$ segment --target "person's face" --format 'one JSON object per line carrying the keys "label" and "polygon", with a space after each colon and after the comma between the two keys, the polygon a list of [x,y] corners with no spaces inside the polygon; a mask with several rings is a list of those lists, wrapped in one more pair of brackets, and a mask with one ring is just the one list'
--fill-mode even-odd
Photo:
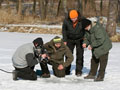
{"label": "person's face", "polygon": [[60,48],[61,47],[61,43],[57,43],[56,42],[55,47]]}
{"label": "person's face", "polygon": [[91,25],[88,26],[84,29],[87,30],[89,31],[91,29]]}
{"label": "person's face", "polygon": [[78,18],[77,17],[75,18],[70,19],[72,20],[72,22],[78,21],[77,20]]}

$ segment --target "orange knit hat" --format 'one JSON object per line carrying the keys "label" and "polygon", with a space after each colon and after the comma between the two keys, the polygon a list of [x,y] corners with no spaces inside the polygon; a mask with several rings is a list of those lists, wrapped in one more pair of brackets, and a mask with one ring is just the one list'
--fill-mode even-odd
{"label": "orange knit hat", "polygon": [[71,10],[69,14],[69,15],[71,19],[79,17],[78,16],[78,12],[75,10]]}

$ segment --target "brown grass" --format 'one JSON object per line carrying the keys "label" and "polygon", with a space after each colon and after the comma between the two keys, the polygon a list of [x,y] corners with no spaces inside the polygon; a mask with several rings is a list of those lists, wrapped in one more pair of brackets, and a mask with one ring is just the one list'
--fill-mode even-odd
{"label": "brown grass", "polygon": [[120,42],[120,34],[118,34],[110,38],[112,41],[113,42]]}
{"label": "brown grass", "polygon": [[[20,16],[16,13],[15,12],[15,11],[10,10],[9,13],[7,9],[3,10],[1,8],[0,13],[0,23],[5,24],[11,24],[24,23],[30,23],[30,24],[35,22],[36,18],[35,20],[33,16]],[[38,18],[37,17],[37,19],[38,19]]]}
{"label": "brown grass", "polygon": [[[44,28],[34,27],[9,27],[7,28],[8,30],[4,32],[15,32],[28,33],[34,33],[47,34],[61,34],[61,29],[53,28],[55,29],[51,28],[45,29]],[[0,26],[0,28],[1,28],[1,27]]]}
{"label": "brown grass", "polygon": [[25,17],[25,15],[23,16],[24,15],[20,16],[16,13],[14,12],[16,11],[10,10],[9,13],[7,9],[3,10],[1,8],[0,13],[0,23],[5,24],[20,24],[20,23],[24,24],[28,23],[26,24],[59,24],[63,21],[64,17],[65,16],[53,17],[49,18],[51,17],[47,17],[47,19],[43,21],[42,22],[39,16],[26,15]]}
{"label": "brown grass", "polygon": [[6,24],[7,22],[7,24],[15,22],[18,22],[18,19],[15,18],[20,18],[18,16],[9,12],[7,11],[9,10],[0,10],[0,21],[3,25],[4,22]]}

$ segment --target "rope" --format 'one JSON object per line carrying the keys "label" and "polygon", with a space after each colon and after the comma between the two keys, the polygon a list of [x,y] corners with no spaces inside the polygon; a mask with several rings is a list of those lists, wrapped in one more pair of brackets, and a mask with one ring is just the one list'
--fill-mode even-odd
{"label": "rope", "polygon": [[12,73],[13,72],[9,72],[5,70],[1,69],[0,70],[1,71],[8,73]]}

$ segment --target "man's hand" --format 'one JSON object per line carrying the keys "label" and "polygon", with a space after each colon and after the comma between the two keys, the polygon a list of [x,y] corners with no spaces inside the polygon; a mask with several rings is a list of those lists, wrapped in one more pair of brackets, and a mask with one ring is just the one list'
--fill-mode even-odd
{"label": "man's hand", "polygon": [[41,56],[43,59],[47,57],[47,54],[42,54]]}
{"label": "man's hand", "polygon": [[67,42],[64,42],[65,45],[67,45]]}
{"label": "man's hand", "polygon": [[63,65],[61,63],[58,67],[58,70],[60,70],[64,69]]}
{"label": "man's hand", "polygon": [[48,60],[50,60],[50,58],[51,57],[47,56]]}
{"label": "man's hand", "polygon": [[92,48],[90,44],[88,47],[89,50],[92,50]]}
{"label": "man's hand", "polygon": [[88,46],[84,43],[83,45],[82,43],[82,47],[85,48]]}

